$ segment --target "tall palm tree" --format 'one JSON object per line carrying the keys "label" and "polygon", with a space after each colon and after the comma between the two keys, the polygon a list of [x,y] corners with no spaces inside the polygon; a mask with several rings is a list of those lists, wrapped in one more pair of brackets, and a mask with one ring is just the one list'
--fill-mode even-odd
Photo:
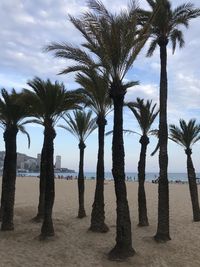
{"label": "tall palm tree", "polygon": [[84,71],[84,74],[78,73],[76,77],[76,82],[81,85],[82,89],[78,91],[83,94],[85,98],[85,104],[90,107],[97,116],[96,122],[98,126],[98,155],[96,171],[96,187],[94,201],[92,208],[90,230],[96,232],[107,232],[109,229],[105,222],[104,199],[104,140],[106,120],[106,116],[111,110],[111,100],[108,93],[108,88],[109,88],[107,76],[106,74],[102,75],[95,69],[88,69],[88,71]]}
{"label": "tall palm tree", "polygon": [[117,202],[117,212],[116,243],[115,247],[109,252],[109,259],[125,258],[134,255],[134,251],[132,244],[131,224],[127,196],[125,181],[124,162],[123,127],[123,111],[124,97],[128,88],[137,83],[131,82],[125,83],[124,78],[143,46],[148,36],[146,35],[149,25],[144,27],[142,31],[138,34],[138,11],[133,0],[127,10],[123,10],[117,15],[111,14],[100,1],[90,0],[89,5],[90,11],[85,13],[80,19],[70,17],[71,21],[74,25],[82,34],[85,39],[83,46],[94,54],[98,60],[97,64],[93,61],[85,50],[65,44],[53,43],[47,47],[46,51],[54,51],[56,57],[60,57],[74,60],[78,63],[65,69],[60,73],[65,74],[74,71],[81,70],[86,61],[93,67],[100,65],[109,75],[109,87],[110,97],[112,98],[114,107],[114,123],[112,149],[113,166],[112,171],[115,183],[115,190]]}
{"label": "tall palm tree", "polygon": [[3,135],[5,143],[5,154],[3,170],[2,183],[1,208],[1,216],[2,222],[1,231],[12,230],[14,229],[13,217],[14,213],[15,187],[16,179],[16,172],[17,150],[16,138],[19,130],[27,135],[30,145],[30,140],[29,136],[24,127],[24,118],[28,117],[29,113],[28,106],[22,100],[22,93],[17,93],[14,89],[9,93],[4,89],[1,90],[0,107],[0,123],[4,130],[4,134]]}
{"label": "tall palm tree", "polygon": [[60,125],[58,126],[68,131],[72,134],[77,138],[79,142],[80,158],[79,164],[78,183],[79,203],[78,218],[82,218],[86,216],[84,205],[84,150],[86,147],[85,142],[88,136],[97,128],[96,119],[91,117],[92,115],[92,111],[88,112],[78,110],[73,112],[73,118],[70,114],[66,114],[66,117],[62,117],[66,123],[66,125]]}
{"label": "tall palm tree", "polygon": [[152,107],[152,101],[147,100],[145,104],[143,99],[137,98],[136,102],[131,102],[127,103],[127,105],[133,113],[138,122],[139,125],[142,133],[141,136],[140,141],[141,145],[140,158],[138,164],[138,179],[139,183],[138,190],[138,207],[139,221],[138,226],[147,226],[149,225],[147,213],[146,201],[146,197],[144,185],[145,179],[146,155],[147,147],[149,143],[149,139],[148,135],[150,134],[151,127],[153,123],[159,112],[159,110],[155,110],[156,106],[156,104],[155,103]]}
{"label": "tall palm tree", "polygon": [[[157,46],[159,46],[160,52],[160,62],[161,66],[160,79],[160,105],[159,128],[159,144],[160,148],[159,153],[159,161],[160,175],[158,191],[159,198],[158,207],[158,221],[157,232],[154,238],[158,241],[164,242],[170,240],[169,225],[169,199],[168,176],[168,154],[167,150],[168,146],[168,136],[167,113],[167,98],[168,92],[167,69],[167,46],[170,40],[172,47],[172,51],[174,52],[178,43],[181,49],[184,45],[184,38],[183,33],[180,28],[180,26],[184,26],[188,28],[190,20],[199,16],[200,14],[200,9],[196,9],[193,4],[189,3],[183,4],[173,9],[170,0],[147,0],[148,3],[152,11],[148,11],[140,10],[140,24],[142,25],[152,16],[152,12],[154,12],[155,16],[151,23],[151,35],[152,39],[147,55],[151,57]],[[155,15],[155,10],[157,11]]]}
{"label": "tall palm tree", "polygon": [[192,147],[196,142],[200,140],[200,124],[197,124],[195,119],[191,119],[187,124],[183,119],[180,119],[179,124],[180,122],[180,127],[174,125],[170,125],[170,139],[172,140],[183,147],[187,156],[187,169],[189,185],[191,199],[193,212],[193,220],[196,221],[200,221],[200,212],[198,196],[198,190],[196,182],[196,175],[191,155],[192,155]]}
{"label": "tall palm tree", "polygon": [[55,191],[54,186],[54,165],[53,161],[54,145],[54,140],[56,136],[56,133],[54,128],[57,122],[65,111],[76,108],[77,104],[78,96],[72,92],[66,91],[64,85],[58,82],[52,83],[49,79],[46,81],[41,80],[41,79],[37,77],[27,83],[31,87],[32,91],[25,89],[24,94],[25,101],[29,104],[31,111],[31,115],[36,118],[29,121],[44,126],[44,139],[41,158],[41,165],[40,188],[40,199],[39,208],[44,210],[44,218],[41,230],[41,237],[44,238],[54,235],[54,230],[52,218],[52,210],[53,208]]}

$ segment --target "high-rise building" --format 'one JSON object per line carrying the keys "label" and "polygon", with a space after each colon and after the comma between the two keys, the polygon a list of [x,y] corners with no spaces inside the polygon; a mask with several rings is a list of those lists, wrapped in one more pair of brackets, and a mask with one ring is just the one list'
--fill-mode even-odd
{"label": "high-rise building", "polygon": [[55,167],[56,169],[60,169],[61,167],[61,157],[62,156],[58,155],[56,157]]}
{"label": "high-rise building", "polygon": [[40,168],[41,157],[41,154],[37,154],[37,164]]}

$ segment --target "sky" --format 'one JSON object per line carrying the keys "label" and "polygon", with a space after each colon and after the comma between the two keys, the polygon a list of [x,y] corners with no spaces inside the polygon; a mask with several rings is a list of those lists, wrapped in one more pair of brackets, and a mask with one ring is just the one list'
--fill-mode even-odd
{"label": "sky", "polygon": [[[14,87],[18,92],[23,88],[28,88],[27,81],[37,76],[43,79],[49,78],[53,81],[58,80],[64,82],[67,89],[75,89],[79,87],[74,81],[74,75],[57,75],[59,71],[73,62],[55,58],[51,53],[44,53],[43,48],[52,42],[66,42],[76,45],[80,45],[82,41],[81,35],[69,21],[68,14],[78,16],[87,9],[87,2],[83,0],[37,0],[33,1],[27,0],[0,0],[0,87],[9,90]],[[168,101],[168,123],[177,124],[180,118],[187,120],[195,117],[199,123],[200,105],[200,18],[191,21],[189,29],[183,29],[185,41],[185,46],[181,51],[178,47],[174,55],[169,44],[168,49],[168,80],[169,84]],[[126,101],[133,101],[138,97],[151,100],[158,103],[160,62],[158,49],[151,58],[146,58],[148,41],[125,78],[129,80],[138,80],[140,84],[129,89],[126,96]],[[74,136],[62,129],[56,128],[57,135],[55,141],[55,155],[62,155],[62,167],[67,167],[77,171],[79,158],[78,143]],[[35,157],[41,150],[43,142],[43,127],[36,125],[28,125],[27,129],[31,137],[31,146],[29,150],[26,136],[19,133],[17,139],[17,151]],[[124,135],[125,155],[125,168],[127,172],[136,172],[140,152],[139,135]],[[183,148],[169,141],[169,172],[186,172],[186,158]],[[97,130],[87,138],[85,153],[85,171],[95,171],[96,167],[97,143]],[[158,172],[158,153],[153,157],[149,156],[157,142],[156,137],[151,137],[147,153],[147,172]],[[124,109],[124,128],[140,132],[139,126],[130,110]],[[112,167],[111,149],[112,137],[108,135],[105,139],[105,170],[109,172]],[[125,8],[128,2],[120,0],[102,0],[106,7],[113,12],[118,12],[121,8]],[[193,150],[193,156],[196,172],[200,171],[199,163],[200,157],[200,144],[196,144]],[[107,120],[106,132],[112,130],[113,124],[113,114],[109,113]],[[3,130],[0,130],[0,150],[4,150]],[[184,0],[172,0],[173,7],[182,4]],[[145,0],[137,1],[144,8],[148,7]],[[200,0],[192,0],[191,2],[200,8]],[[156,120],[152,128],[158,128],[158,120]]]}

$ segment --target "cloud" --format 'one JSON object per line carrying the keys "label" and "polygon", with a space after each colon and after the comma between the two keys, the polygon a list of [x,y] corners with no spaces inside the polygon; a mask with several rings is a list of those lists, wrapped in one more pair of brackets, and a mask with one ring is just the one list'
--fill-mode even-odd
{"label": "cloud", "polygon": [[[49,77],[54,79],[58,79],[72,83],[73,74],[66,77],[59,77],[55,75],[68,64],[72,64],[69,60],[67,63],[62,60],[54,59],[51,54],[43,53],[43,47],[53,41],[66,41],[79,43],[81,39],[80,33],[76,32],[72,24],[68,20],[68,13],[75,15],[85,8],[85,4],[81,3],[82,1],[46,1],[28,1],[24,2],[19,0],[13,1],[2,0],[0,4],[0,23],[4,26],[0,34],[1,41],[0,46],[0,66],[1,74],[5,76],[15,72],[15,82],[13,79],[13,84],[20,84],[24,77],[30,78],[36,75],[44,78]],[[6,84],[2,84],[3,80],[0,80],[2,85],[6,87]]]}
{"label": "cloud", "polygon": [[[10,88],[14,87],[19,90],[26,86],[26,81],[33,78],[34,76],[38,76],[44,79],[49,78],[53,80],[57,79],[64,82],[67,88],[73,89],[78,86],[74,83],[74,74],[58,76],[57,73],[64,68],[73,62],[54,58],[52,54],[43,52],[44,47],[52,41],[61,42],[65,41],[77,45],[81,44],[82,40],[82,36],[69,21],[68,14],[76,16],[87,9],[86,1],[80,0],[42,0],[44,1],[0,0],[0,22],[1,26],[0,37],[0,87]],[[199,27],[200,23],[199,19],[196,19],[191,22],[189,30],[184,29],[185,43],[185,47],[180,50],[178,46],[174,56],[169,45],[168,49],[168,78],[169,82],[168,105],[168,109],[169,113],[168,118],[169,123],[177,123],[179,118],[188,119],[194,117],[199,117],[200,109],[199,101],[200,97],[200,78],[199,73],[200,65],[199,61],[200,55],[199,49],[200,45]],[[130,80],[140,81],[140,85],[129,89],[126,98],[127,101],[133,101],[138,97],[152,100],[158,103],[160,66],[159,49],[156,50],[154,55],[150,58],[146,58],[146,53],[149,42],[148,41],[125,79]],[[121,0],[112,1],[104,0],[103,3],[111,10],[117,12],[128,3]],[[133,119],[133,115],[129,112],[125,110],[125,125],[135,128],[137,124]],[[146,0],[140,0],[139,2],[144,9],[148,7]],[[174,6],[182,4],[182,0],[172,1]],[[200,7],[199,1],[193,1],[191,1]],[[111,122],[111,114],[108,121]]]}
{"label": "cloud", "polygon": [[137,97],[155,100],[157,101],[158,91],[158,85],[154,84],[142,84],[140,85],[134,86],[128,89],[127,96],[126,95],[127,100],[132,101]]}

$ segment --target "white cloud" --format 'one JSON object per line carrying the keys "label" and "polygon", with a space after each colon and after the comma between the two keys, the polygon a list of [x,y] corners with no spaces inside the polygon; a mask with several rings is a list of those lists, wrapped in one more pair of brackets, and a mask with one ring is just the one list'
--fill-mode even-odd
{"label": "white cloud", "polygon": [[158,85],[154,84],[139,84],[141,85],[134,86],[128,89],[125,100],[128,102],[129,101],[135,101],[137,97],[142,98],[146,100],[152,100],[154,104],[155,103],[158,103]]}
{"label": "white cloud", "polygon": [[[86,1],[80,0],[42,0],[44,1],[0,0],[0,22],[1,26],[0,37],[0,86],[7,88],[15,87],[18,89],[25,87],[27,79],[31,79],[36,75],[44,79],[49,78],[53,80],[58,79],[64,82],[67,88],[76,88],[73,74],[65,76],[57,76],[56,74],[66,66],[72,62],[53,58],[52,53],[43,53],[42,49],[48,44],[53,41],[61,42],[64,41],[79,45],[83,38],[69,21],[67,13],[76,16],[87,9],[86,5]],[[184,29],[185,42],[185,46],[181,51],[178,47],[174,55],[172,55],[170,45],[168,49],[168,69],[169,91],[168,97],[169,123],[176,123],[180,117],[188,119],[192,117],[199,117],[200,109],[200,77],[199,73],[200,65],[200,51],[199,53],[200,41],[199,33],[200,19],[195,19],[191,24],[189,30]],[[150,58],[145,57],[149,41],[137,59],[132,69],[127,76],[127,80],[140,80],[140,85],[129,89],[126,98],[129,101],[133,101],[138,97],[152,100],[158,103],[160,64],[159,60],[159,49],[156,50],[154,55]],[[116,12],[128,3],[121,0],[112,1],[104,0],[105,5]],[[126,112],[125,116],[128,126],[137,127],[136,122],[128,124],[132,118],[132,114]],[[145,0],[140,0],[139,2],[144,9],[148,6]],[[181,4],[184,0],[174,0],[173,5]],[[192,0],[194,4],[200,7],[200,1]]]}

